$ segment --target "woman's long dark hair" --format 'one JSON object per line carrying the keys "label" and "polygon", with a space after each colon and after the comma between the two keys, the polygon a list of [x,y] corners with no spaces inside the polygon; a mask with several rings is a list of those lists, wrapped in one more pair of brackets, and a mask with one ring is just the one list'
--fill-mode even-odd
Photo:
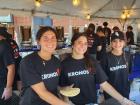
{"label": "woman's long dark hair", "polygon": [[[87,50],[85,54],[84,54],[85,68],[90,72],[95,73],[95,69],[94,62],[90,57],[88,53],[88,52]],[[83,33],[75,33],[72,38],[71,41],[71,45],[74,45],[74,42],[82,36],[86,37],[87,39],[87,35],[84,31]]]}
{"label": "woman's long dark hair", "polygon": [[53,27],[46,26],[41,28],[40,28],[37,33],[36,36],[36,40],[40,40],[44,33],[48,31],[52,31],[56,36],[57,39],[57,34],[55,30],[56,29],[51,28]]}

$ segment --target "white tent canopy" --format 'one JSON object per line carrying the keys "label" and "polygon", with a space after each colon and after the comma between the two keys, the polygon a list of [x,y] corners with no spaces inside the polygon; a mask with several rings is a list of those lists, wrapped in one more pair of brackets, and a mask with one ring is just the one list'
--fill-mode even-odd
{"label": "white tent canopy", "polygon": [[[116,21],[122,24],[122,29],[124,28],[123,26],[127,27],[126,26],[131,24],[134,28],[134,31],[136,35],[135,40],[137,40],[137,35],[139,35],[140,29],[140,0],[80,0],[80,4],[77,6],[73,6],[72,1],[73,0],[42,0],[41,6],[40,7],[36,7],[35,4],[35,0],[0,0],[0,15],[2,16],[6,16],[10,14],[12,14],[16,16],[43,16],[52,15],[57,16],[55,15],[62,16],[70,16],[84,18],[84,20],[88,13],[89,14],[91,15],[91,19],[95,20],[95,22],[97,18],[102,18],[106,21],[114,20],[116,23],[115,19]],[[127,24],[120,19],[122,14],[125,11],[129,12],[130,17],[128,18],[127,23]],[[70,23],[69,28],[71,25]]]}
{"label": "white tent canopy", "polygon": [[[130,17],[132,19],[139,19],[140,17],[140,0],[80,0],[80,5],[76,6],[76,7],[72,5],[72,0],[42,0],[42,3],[40,7],[36,7],[35,5],[35,1],[33,0],[0,0],[0,14],[2,15],[6,15],[10,13],[12,14],[21,15],[30,15],[35,14],[33,15],[45,14],[63,15],[68,16],[73,16],[84,17],[88,14],[90,14],[92,18],[96,17],[111,18],[120,18],[123,11],[129,11]],[[53,2],[50,2],[51,1]]]}

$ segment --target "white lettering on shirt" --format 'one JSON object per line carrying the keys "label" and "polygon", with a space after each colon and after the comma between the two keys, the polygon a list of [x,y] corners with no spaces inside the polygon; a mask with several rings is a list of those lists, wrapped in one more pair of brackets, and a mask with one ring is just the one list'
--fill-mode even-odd
{"label": "white lettering on shirt", "polygon": [[127,68],[127,65],[118,65],[120,66],[110,67],[110,71],[115,71],[120,69],[124,69]]}
{"label": "white lettering on shirt", "polygon": [[80,71],[70,72],[68,73],[68,77],[71,77],[76,76],[89,74],[89,71],[87,70],[82,70],[84,71]]}
{"label": "white lettering on shirt", "polygon": [[58,73],[56,72],[52,72],[54,73],[47,74],[43,74],[42,76],[42,80],[51,78],[59,76],[58,75]]}

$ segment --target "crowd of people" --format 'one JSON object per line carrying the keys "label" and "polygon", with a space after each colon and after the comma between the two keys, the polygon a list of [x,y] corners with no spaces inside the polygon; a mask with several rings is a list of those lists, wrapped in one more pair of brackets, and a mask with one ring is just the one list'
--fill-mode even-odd
{"label": "crowd of people", "polygon": [[[10,100],[13,94],[13,90],[17,90],[20,91],[20,96],[19,105],[72,105],[70,104],[78,105],[92,105],[97,103],[97,89],[96,85],[98,84],[103,91],[104,96],[105,100],[112,98],[116,99],[121,105],[137,105],[129,100],[130,84],[128,79],[128,75],[131,68],[131,55],[123,50],[126,45],[134,44],[134,35],[132,31],[133,27],[128,25],[126,35],[127,40],[126,42],[124,33],[120,31],[119,27],[115,26],[112,33],[110,28],[108,27],[108,23],[104,21],[103,26],[98,26],[95,33],[95,25],[92,23],[89,24],[88,29],[84,32],[79,32],[74,34],[71,40],[72,53],[70,54],[62,61],[53,55],[57,46],[57,34],[55,30],[51,27],[46,26],[39,29],[36,35],[36,40],[39,46],[40,46],[40,50],[31,54],[30,54],[22,59],[20,55],[18,46],[11,36],[7,31],[6,27],[0,27],[0,97],[0,105],[12,105]],[[76,96],[68,98],[72,102],[70,103],[67,102],[58,96],[58,87],[65,88],[72,85],[75,87],[80,89],[80,93]],[[109,51],[106,50],[109,45],[111,47]]]}

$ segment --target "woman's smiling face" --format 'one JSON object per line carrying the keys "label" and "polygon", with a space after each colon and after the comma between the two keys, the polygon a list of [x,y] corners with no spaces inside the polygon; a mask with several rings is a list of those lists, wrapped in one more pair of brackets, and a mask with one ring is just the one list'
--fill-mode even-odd
{"label": "woman's smiling face", "polygon": [[85,36],[81,36],[76,40],[74,41],[73,48],[73,52],[78,55],[84,55],[84,54],[87,50],[88,45],[87,38]]}
{"label": "woman's smiling face", "polygon": [[55,50],[57,45],[57,41],[55,33],[51,31],[46,31],[41,37],[39,41],[38,42],[40,45],[41,46],[41,50],[51,53],[53,53]]}

